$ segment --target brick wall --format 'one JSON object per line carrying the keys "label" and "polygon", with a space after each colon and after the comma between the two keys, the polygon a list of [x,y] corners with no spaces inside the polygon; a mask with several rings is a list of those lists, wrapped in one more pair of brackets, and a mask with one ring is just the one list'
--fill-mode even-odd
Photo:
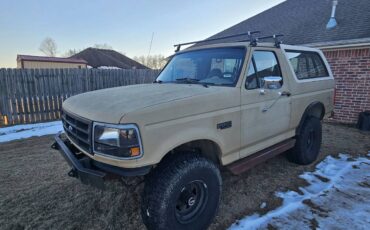
{"label": "brick wall", "polygon": [[331,67],[336,83],[336,96],[334,114],[334,120],[338,122],[347,123],[357,123],[359,112],[370,110],[370,47],[365,48],[349,49],[327,50],[323,50],[324,53]]}

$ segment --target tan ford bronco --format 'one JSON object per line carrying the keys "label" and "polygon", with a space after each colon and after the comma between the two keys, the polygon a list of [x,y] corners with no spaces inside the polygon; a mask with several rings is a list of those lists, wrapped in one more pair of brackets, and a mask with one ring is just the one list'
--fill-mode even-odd
{"label": "tan ford bronco", "polygon": [[321,141],[321,120],[333,111],[334,80],[329,66],[322,52],[317,49],[279,44],[279,42],[261,43],[257,39],[252,42],[223,43],[200,45],[176,52],[157,78],[154,83],[119,87],[94,91],[71,97],[63,103],[63,116],[64,134],[58,134],[52,147],[59,150],[72,168],[69,175],[80,179],[83,183],[102,187],[109,174],[124,177],[145,175],[145,185],[142,197],[142,219],[148,229],[206,229],[216,215],[220,199],[222,182],[220,168],[225,167],[235,174],[239,174],[253,166],[279,153],[286,152],[289,159],[297,164],[310,164],[318,157]]}

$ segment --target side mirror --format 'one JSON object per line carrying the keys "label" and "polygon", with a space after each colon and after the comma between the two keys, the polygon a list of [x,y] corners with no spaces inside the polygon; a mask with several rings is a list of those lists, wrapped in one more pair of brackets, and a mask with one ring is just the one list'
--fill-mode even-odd
{"label": "side mirror", "polygon": [[281,88],[282,84],[282,77],[278,76],[266,76],[261,79],[261,88],[266,89],[277,89]]}

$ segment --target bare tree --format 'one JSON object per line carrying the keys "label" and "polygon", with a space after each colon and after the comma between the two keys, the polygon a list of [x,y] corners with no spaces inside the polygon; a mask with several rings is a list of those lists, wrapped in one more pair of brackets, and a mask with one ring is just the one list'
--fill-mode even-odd
{"label": "bare tree", "polygon": [[147,56],[135,56],[133,59],[138,62],[150,68],[155,69],[162,69],[166,63],[167,61],[163,55],[151,55]]}
{"label": "bare tree", "polygon": [[56,43],[52,38],[48,37],[44,39],[40,45],[39,50],[44,53],[44,54],[48,56],[55,57],[57,52],[57,47]]}
{"label": "bare tree", "polygon": [[106,43],[103,44],[96,44],[92,47],[94,48],[103,49],[110,49],[110,50],[114,48]]}
{"label": "bare tree", "polygon": [[64,54],[62,55],[65,57],[70,57],[82,51],[79,49],[70,49]]}

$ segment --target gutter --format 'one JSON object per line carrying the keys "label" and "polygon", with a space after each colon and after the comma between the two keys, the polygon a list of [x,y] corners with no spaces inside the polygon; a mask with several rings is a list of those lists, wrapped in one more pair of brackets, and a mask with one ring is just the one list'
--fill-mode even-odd
{"label": "gutter", "polygon": [[349,48],[357,47],[359,48],[366,47],[370,46],[370,38],[363,38],[359,39],[341,40],[337,41],[323,42],[314,43],[302,44],[304,46],[313,47],[321,49],[330,49]]}
{"label": "gutter", "polygon": [[358,44],[351,44],[345,45],[323,46],[317,46],[314,48],[325,49],[333,49],[350,48],[357,48],[359,49],[365,47],[370,47],[370,43],[362,43]]}

